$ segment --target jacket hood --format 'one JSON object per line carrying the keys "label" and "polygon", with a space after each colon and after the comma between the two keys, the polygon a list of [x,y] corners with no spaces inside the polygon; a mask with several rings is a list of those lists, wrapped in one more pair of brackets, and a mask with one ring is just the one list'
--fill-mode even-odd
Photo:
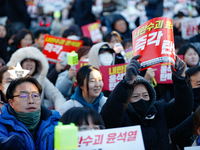
{"label": "jacket hood", "polygon": [[47,59],[39,49],[34,47],[24,47],[19,49],[14,53],[12,55],[9,62],[8,61],[7,66],[16,66],[18,62],[22,65],[22,61],[26,59],[32,59],[36,61],[37,63],[36,68],[36,72],[34,76],[38,81],[41,84],[46,76],[48,71],[49,65]]}
{"label": "jacket hood", "polygon": [[[100,42],[102,43],[98,43],[92,46],[90,50],[88,56],[89,54],[89,60],[88,64],[91,65],[92,65],[99,69],[99,66],[101,66],[99,59],[98,55],[99,57],[99,52],[100,48],[104,45],[106,45],[111,48],[111,47],[108,42]],[[115,53],[113,53],[113,60],[112,65],[116,64],[115,63]]]}
{"label": "jacket hood", "polygon": [[[139,84],[139,83],[144,85],[147,89],[150,97],[150,103],[147,113],[148,115],[148,113],[154,105],[156,100],[156,92],[154,88],[152,86],[146,79],[141,76],[138,75],[136,79],[135,80],[134,85]],[[130,103],[129,102],[128,109],[127,107],[128,111],[133,111],[134,108],[132,107]]]}
{"label": "jacket hood", "polygon": [[83,106],[92,108],[93,109],[97,111],[98,112],[99,103],[102,97],[103,97],[103,95],[102,91],[98,97],[97,96],[94,102],[93,103],[93,104],[88,103],[84,100],[82,96],[81,90],[78,86],[75,90],[74,94],[69,98],[72,99],[76,100],[82,104]]}
{"label": "jacket hood", "polygon": [[113,17],[113,19],[111,25],[114,30],[114,25],[117,21],[121,20],[125,20],[125,21],[127,25],[127,29],[129,29],[129,24],[123,16],[119,14],[115,14]]}

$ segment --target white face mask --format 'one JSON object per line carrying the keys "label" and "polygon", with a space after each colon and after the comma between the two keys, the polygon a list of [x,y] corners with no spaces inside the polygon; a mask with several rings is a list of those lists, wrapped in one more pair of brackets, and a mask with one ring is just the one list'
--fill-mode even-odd
{"label": "white face mask", "polygon": [[110,66],[112,64],[113,60],[113,55],[111,53],[107,52],[100,54],[99,55],[99,60],[101,64],[101,65],[106,66]]}
{"label": "white face mask", "polygon": [[1,85],[4,87],[4,90],[3,92],[6,96],[6,92],[8,87],[10,83],[6,83],[8,84]]}
{"label": "white face mask", "polygon": [[81,61],[88,62],[89,62],[89,58],[87,58]]}

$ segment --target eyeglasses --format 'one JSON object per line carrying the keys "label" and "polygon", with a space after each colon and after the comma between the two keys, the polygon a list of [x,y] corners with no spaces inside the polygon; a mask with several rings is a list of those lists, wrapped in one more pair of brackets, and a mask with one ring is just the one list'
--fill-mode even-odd
{"label": "eyeglasses", "polygon": [[102,125],[88,126],[90,125],[83,125],[77,128],[79,128],[79,131],[92,130],[99,130],[104,129],[106,128]]}
{"label": "eyeglasses", "polygon": [[18,97],[22,99],[23,100],[28,100],[28,96],[30,99],[30,95],[31,96],[33,100],[38,101],[36,100],[40,100],[40,93],[34,93],[32,94],[25,93],[21,94],[12,96],[14,97]]}

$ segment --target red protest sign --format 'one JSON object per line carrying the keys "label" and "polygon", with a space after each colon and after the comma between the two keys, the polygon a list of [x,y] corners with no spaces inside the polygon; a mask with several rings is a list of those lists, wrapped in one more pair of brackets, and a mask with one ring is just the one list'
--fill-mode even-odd
{"label": "red protest sign", "polygon": [[[172,77],[171,65],[164,63],[162,64],[160,64],[152,67],[153,69],[157,69],[155,72],[155,79],[158,84],[173,84]],[[178,56],[182,61],[183,59],[183,55],[178,55]]]}
{"label": "red protest sign", "polygon": [[109,91],[113,91],[113,90],[118,83],[122,80],[124,75],[125,75],[126,69],[127,64],[118,64],[120,65],[104,66],[100,66],[99,69],[101,72],[102,73],[104,86],[102,91],[109,90]]}
{"label": "red protest sign", "polygon": [[146,69],[152,66],[160,63],[164,63],[175,64],[175,50],[174,46],[173,27],[172,20],[169,18],[162,17],[158,17],[150,20],[143,24],[137,28],[132,32],[133,40],[133,54],[134,56],[139,54],[142,56],[138,59],[141,64],[142,70]]}
{"label": "red protest sign", "polygon": [[100,33],[99,23],[95,22],[96,23],[92,23],[82,26],[81,28],[84,36],[87,37],[91,38],[91,39],[93,43],[97,43],[100,39],[101,41],[103,37],[102,36],[101,31]]}
{"label": "red protest sign", "polygon": [[158,84],[171,84],[173,83],[172,78],[171,65],[167,64],[163,64],[165,63],[158,65],[157,65],[151,68],[156,69],[157,69],[155,72],[155,79]]}
{"label": "red protest sign", "polygon": [[83,41],[77,40],[72,40],[49,35],[45,35],[43,51],[43,54],[46,55],[47,59],[51,62],[57,62],[57,61],[62,59],[63,56],[67,53],[72,51],[76,51],[78,47],[82,46],[83,45]]}

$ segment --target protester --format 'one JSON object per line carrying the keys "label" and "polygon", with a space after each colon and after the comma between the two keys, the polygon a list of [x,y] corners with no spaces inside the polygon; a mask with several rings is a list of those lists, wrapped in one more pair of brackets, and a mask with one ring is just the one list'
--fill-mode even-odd
{"label": "protester", "polygon": [[122,39],[122,40],[127,38],[131,38],[132,36],[131,31],[129,29],[129,25],[125,18],[121,15],[120,14],[116,14],[114,15],[113,16],[113,20],[111,24],[111,26],[113,30],[118,32],[120,35]]}
{"label": "protester", "polygon": [[6,97],[5,94],[6,96],[6,91],[9,85],[13,78],[11,74],[7,71],[15,68],[13,67],[4,66],[0,71],[0,115],[1,113],[1,107],[5,104],[3,103],[7,103]]}
{"label": "protester", "polygon": [[31,45],[37,48],[42,52],[43,52],[44,42],[44,36],[45,34],[49,34],[48,30],[44,28],[41,28],[37,29],[34,33],[34,43],[35,44]]}
{"label": "protester", "polygon": [[78,126],[79,131],[94,130],[98,130],[103,129],[105,128],[103,120],[100,114],[98,113],[94,110],[90,108],[86,107],[75,107],[71,108],[64,113],[60,119],[60,123],[61,121],[64,125],[67,124],[73,123],[77,126]]}
{"label": "protester", "polygon": [[193,45],[189,44],[184,44],[186,45],[183,45],[180,47],[178,52],[177,55],[183,55],[183,59],[186,64],[187,64],[187,68],[186,70],[190,67],[192,67],[198,65],[199,65],[199,55],[197,50]]}
{"label": "protester", "polygon": [[61,115],[69,109],[73,107],[89,107],[97,111],[98,112],[100,112],[102,107],[106,101],[107,98],[105,97],[104,96],[102,92],[103,84],[101,72],[95,67],[90,65],[88,65],[81,67],[78,71],[76,76],[77,82],[77,86],[74,93],[67,102],[64,103],[59,111]]}
{"label": "protester", "polygon": [[176,55],[176,61],[175,68],[172,69],[173,75],[173,79],[175,94],[175,99],[168,103],[166,103],[163,101],[156,101],[156,97],[155,92],[152,86],[142,77],[138,76],[141,67],[137,59],[141,56],[135,56],[127,66],[126,70],[127,70],[125,77],[120,83],[118,83],[114,90],[110,95],[108,99],[101,110],[101,114],[103,118],[106,128],[122,127],[134,125],[140,125],[142,130],[143,140],[144,138],[145,149],[153,149],[151,150],[160,149],[170,149],[169,144],[168,133],[168,129],[172,128],[179,124],[191,114],[193,103],[192,101],[193,99],[192,89],[189,81],[185,75],[186,64],[178,57]]}
{"label": "protester", "polygon": [[8,104],[3,105],[2,109],[2,113],[0,116],[0,149],[14,149],[18,150],[25,149],[29,150],[34,149],[45,150],[43,149],[54,150],[54,128],[57,124],[60,117],[59,113],[56,111],[51,111],[45,107],[41,106],[41,100],[40,96],[42,92],[42,88],[38,81],[34,78],[30,77],[26,77],[22,78],[19,78],[11,82],[7,90],[6,97],[8,101]]}
{"label": "protester", "polygon": [[[194,127],[195,123],[193,123],[193,115],[191,115],[179,125],[172,129],[170,134],[172,143],[172,145],[180,148],[181,150],[185,148],[183,147],[190,146],[191,146],[195,139],[193,138],[194,132]],[[186,72],[186,74],[190,79],[193,92],[194,99],[192,100],[194,101],[193,112],[195,112],[200,104],[200,84],[199,86],[200,78],[200,66],[196,66],[189,68]]]}
{"label": "protester", "polygon": [[[65,71],[59,74],[55,85],[58,89],[63,95],[66,99],[69,99],[70,95],[71,97],[72,91],[72,87],[75,80],[74,79],[76,74],[76,70],[72,67],[70,67],[69,70],[65,70]],[[83,61],[87,63],[88,61],[88,52],[89,54],[90,47],[86,46],[81,46],[83,47],[80,47],[77,51],[79,61]]]}
{"label": "protester", "polygon": [[94,1],[92,0],[87,0],[87,2],[84,0],[75,0],[74,5],[74,16],[73,16],[75,20],[75,24],[76,24],[80,27],[84,25],[86,25],[90,23],[96,22],[96,18],[95,17],[93,13],[92,15],[92,6],[94,3]]}
{"label": "protester", "polygon": [[[30,70],[29,75],[30,75],[37,79],[38,81],[41,85],[43,89],[42,93],[41,94],[41,99],[42,105],[43,105],[49,108],[53,109],[53,105],[57,111],[58,110],[59,110],[62,105],[66,100],[65,99],[59,91],[46,77],[49,65],[47,60],[40,50],[34,47],[26,47],[24,48],[18,49],[12,56],[10,60],[7,64],[9,66],[14,65],[12,66],[16,66],[18,62],[20,63],[23,69]],[[45,99],[46,97],[47,99],[47,100]]]}
{"label": "protester", "polygon": [[18,32],[15,36],[14,38],[14,42],[10,44],[8,48],[7,47],[7,52],[6,56],[5,61],[8,62],[11,56],[17,49],[22,48],[28,46],[30,46],[33,42],[33,36],[31,31],[27,29],[23,28],[25,29],[22,29],[19,31]]}
{"label": "protester", "polygon": [[89,57],[89,62],[88,64],[92,65],[99,69],[99,66],[107,66],[114,65],[115,63],[115,56],[114,52],[116,52],[110,47],[109,43],[105,42],[100,42],[102,43],[98,43],[92,46],[91,50],[90,48]]}

